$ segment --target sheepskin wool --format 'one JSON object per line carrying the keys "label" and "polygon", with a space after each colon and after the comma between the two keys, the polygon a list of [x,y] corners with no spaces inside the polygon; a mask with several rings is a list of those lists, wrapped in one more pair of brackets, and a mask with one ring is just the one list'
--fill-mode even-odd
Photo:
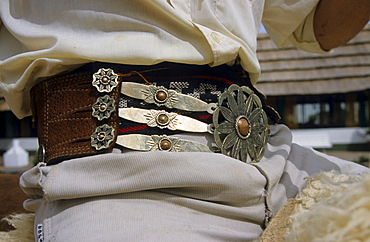
{"label": "sheepskin wool", "polygon": [[34,235],[33,231],[34,225],[34,216],[36,216],[32,213],[21,213],[23,214],[18,214],[10,216],[4,219],[5,220],[16,229],[8,232],[0,232],[0,241],[15,242],[33,242],[34,240]]}
{"label": "sheepskin wool", "polygon": [[289,217],[293,212],[294,209],[297,202],[294,198],[292,198],[287,201],[283,207],[276,215],[269,224],[258,241],[259,242],[284,242],[284,237],[289,231],[289,221],[290,223]]}
{"label": "sheepskin wool", "polygon": [[305,187],[302,191],[296,198],[297,204],[290,221],[291,225],[290,232],[286,237],[286,241],[314,241],[318,242],[325,241],[370,241],[370,174],[367,174],[362,180],[360,176],[353,176],[331,172],[325,172],[313,177],[309,178]]}

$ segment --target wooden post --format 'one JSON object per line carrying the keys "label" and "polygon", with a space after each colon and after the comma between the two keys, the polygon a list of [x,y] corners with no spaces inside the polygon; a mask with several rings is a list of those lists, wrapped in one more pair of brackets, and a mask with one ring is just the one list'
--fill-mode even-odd
{"label": "wooden post", "polygon": [[326,103],[320,103],[320,118],[319,116],[320,122],[320,127],[328,127],[330,124],[330,106],[328,109],[328,104]]}
{"label": "wooden post", "polygon": [[341,102],[334,102],[333,105],[333,119],[331,123],[331,126],[336,127],[341,127],[345,126],[345,113],[341,106]]}
{"label": "wooden post", "polygon": [[285,123],[289,128],[293,129],[297,129],[298,127],[297,116],[295,111],[296,101],[296,97],[294,96],[288,96],[286,97],[285,98],[284,117]]}
{"label": "wooden post", "polygon": [[354,93],[348,93],[345,95],[346,107],[346,118],[345,123],[346,127],[355,127],[358,125],[356,121],[356,115],[355,110],[356,94]]}

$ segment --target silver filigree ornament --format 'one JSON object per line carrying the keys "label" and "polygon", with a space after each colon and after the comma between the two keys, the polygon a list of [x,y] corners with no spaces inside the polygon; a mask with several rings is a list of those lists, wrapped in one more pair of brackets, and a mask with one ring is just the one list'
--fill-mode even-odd
{"label": "silver filigree ornament", "polygon": [[97,150],[107,149],[114,139],[114,128],[106,124],[103,125],[96,128],[94,133],[91,136],[91,146],[95,148]]}
{"label": "silver filigree ornament", "polygon": [[178,146],[179,138],[175,137],[170,137],[166,135],[152,135],[150,140],[147,142],[149,146],[151,151],[157,150],[173,152],[179,152],[181,151],[181,147],[179,144]]}
{"label": "silver filigree ornament", "polygon": [[115,108],[115,100],[107,95],[98,98],[96,102],[92,105],[93,113],[92,111],[92,116],[98,119],[99,121],[110,118],[111,114],[114,112]]}
{"label": "silver filigree ornament", "polygon": [[105,92],[110,93],[118,84],[118,76],[112,69],[108,68],[109,69],[100,68],[97,72],[93,74],[93,78],[92,85],[97,88],[98,91],[101,92]]}
{"label": "silver filigree ornament", "polygon": [[[218,106],[213,115],[214,137],[216,145],[219,147],[222,153],[247,163],[259,161],[263,156],[268,141],[269,131],[267,127],[268,123],[267,115],[263,109],[261,101],[257,95],[255,95],[251,89],[245,86],[240,87],[237,85],[233,84],[220,96]],[[225,119],[223,122],[219,123],[221,116]]]}
{"label": "silver filigree ornament", "polygon": [[178,100],[176,97],[177,93],[175,90],[171,90],[161,86],[158,87],[154,85],[149,85],[147,89],[142,91],[144,92],[145,97],[144,101],[147,103],[154,103],[158,106],[164,106],[168,108],[174,108],[174,106],[173,106]]}

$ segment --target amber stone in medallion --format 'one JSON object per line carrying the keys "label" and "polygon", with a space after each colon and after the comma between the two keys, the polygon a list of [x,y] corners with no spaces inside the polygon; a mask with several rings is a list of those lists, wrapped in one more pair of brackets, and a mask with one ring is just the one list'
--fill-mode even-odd
{"label": "amber stone in medallion", "polygon": [[157,121],[160,125],[166,125],[168,123],[169,119],[169,117],[165,114],[160,114],[159,116],[158,114]]}
{"label": "amber stone in medallion", "polygon": [[238,119],[236,123],[236,127],[239,134],[244,138],[245,138],[249,135],[250,131],[250,125],[247,119],[248,118],[242,117]]}
{"label": "amber stone in medallion", "polygon": [[164,102],[167,98],[167,93],[164,91],[161,90],[157,92],[156,95],[156,99],[161,102]]}
{"label": "amber stone in medallion", "polygon": [[171,147],[171,142],[169,140],[165,139],[163,139],[162,141],[161,139],[160,145],[160,149],[163,150],[169,150]]}

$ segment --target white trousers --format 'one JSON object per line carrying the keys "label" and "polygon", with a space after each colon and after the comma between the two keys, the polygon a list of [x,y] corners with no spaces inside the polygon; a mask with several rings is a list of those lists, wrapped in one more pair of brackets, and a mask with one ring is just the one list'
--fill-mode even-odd
{"label": "white trousers", "polygon": [[106,154],[64,161],[58,165],[50,166],[39,165],[24,173],[21,179],[21,185],[25,192],[33,198],[24,202],[25,208],[36,213],[35,226],[35,235],[41,237],[46,241],[184,241],[248,241],[256,239],[262,232],[267,210],[275,215],[286,201],[296,195],[305,183],[305,178],[323,171],[336,170],[342,173],[361,174],[368,172],[368,169],[352,162],[345,161],[319,153],[311,149],[301,147],[291,142],[292,138],[290,130],[284,125],[274,125],[264,158],[259,163],[248,164],[221,154],[211,153],[174,153],[157,151],[149,152],[132,152],[121,154]]}

